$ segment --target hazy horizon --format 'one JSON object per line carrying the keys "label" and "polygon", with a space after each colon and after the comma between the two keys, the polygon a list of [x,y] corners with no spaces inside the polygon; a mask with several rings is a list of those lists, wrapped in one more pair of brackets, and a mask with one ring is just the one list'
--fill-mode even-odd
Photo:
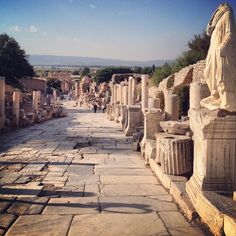
{"label": "hazy horizon", "polygon": [[[195,34],[200,34],[204,31],[209,20],[212,14],[222,1],[216,0],[207,1],[203,0],[194,1],[182,0],[122,0],[118,1],[112,0],[95,0],[91,1],[85,0],[23,0],[19,1],[15,0],[0,0],[0,33],[6,33],[14,37],[29,55],[46,55],[87,57],[139,61],[162,60],[170,60],[175,58],[181,54],[187,47],[187,42],[192,39]],[[233,0],[229,1],[235,13],[236,9],[236,2]]]}

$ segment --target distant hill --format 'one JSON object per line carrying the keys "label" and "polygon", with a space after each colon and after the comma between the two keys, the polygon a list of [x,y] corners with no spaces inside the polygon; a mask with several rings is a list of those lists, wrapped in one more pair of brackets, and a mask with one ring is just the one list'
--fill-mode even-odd
{"label": "distant hill", "polygon": [[162,60],[140,61],[131,61],[112,59],[99,58],[89,57],[66,56],[41,55],[30,55],[29,57],[29,61],[32,65],[43,66],[59,66],[57,65],[64,66],[143,66],[141,67],[148,66],[153,66],[151,65],[159,66],[163,65],[166,62],[171,60]]}

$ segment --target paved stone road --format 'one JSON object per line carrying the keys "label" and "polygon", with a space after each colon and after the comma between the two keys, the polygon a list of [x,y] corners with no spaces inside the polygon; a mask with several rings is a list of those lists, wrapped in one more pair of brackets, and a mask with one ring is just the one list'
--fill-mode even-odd
{"label": "paved stone road", "polygon": [[158,235],[188,235],[195,236],[206,235],[196,224],[192,226],[179,211],[172,198],[154,175],[149,168],[145,167],[144,161],[140,159],[138,154],[131,151],[131,139],[124,136],[118,124],[105,119],[105,115],[101,113],[95,114],[88,110],[73,108],[72,103],[66,103],[70,113],[69,117],[49,121],[35,126],[22,129],[0,136],[1,151],[0,160],[0,235],[26,235],[90,236],[102,235],[107,236],[121,236],[129,235],[133,236]]}

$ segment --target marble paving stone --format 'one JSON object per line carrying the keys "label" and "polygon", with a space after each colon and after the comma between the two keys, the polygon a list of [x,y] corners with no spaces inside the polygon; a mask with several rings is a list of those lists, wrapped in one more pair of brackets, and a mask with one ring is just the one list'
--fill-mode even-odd
{"label": "marble paving stone", "polygon": [[146,169],[142,169],[126,168],[95,168],[95,172],[96,174],[105,175],[144,175],[153,176],[152,172],[149,171],[151,170]]}
{"label": "marble paving stone", "polygon": [[[4,213],[9,206],[14,202],[15,198],[0,197],[0,213]],[[1,192],[1,188],[0,190]]]}
{"label": "marble paving stone", "polygon": [[9,197],[34,197],[38,196],[38,195],[41,191],[43,187],[44,186],[37,186],[37,184],[33,183],[32,184],[20,185],[6,185],[0,189],[0,196]]}
{"label": "marble paving stone", "polygon": [[97,184],[100,180],[98,175],[89,175],[87,176],[69,176],[68,181],[67,181],[65,186],[72,186],[70,187],[76,186],[80,186],[80,185],[85,183],[86,184]]}
{"label": "marble paving stone", "polygon": [[88,197],[76,198],[71,197],[71,198],[51,198],[43,212],[43,214],[48,214],[52,215],[57,214],[94,214],[99,212],[99,208],[98,199],[97,197]]}
{"label": "marble paving stone", "polygon": [[42,181],[46,183],[47,182],[55,182],[53,181],[58,182],[66,182],[68,178],[69,177],[63,176],[64,177],[53,176],[49,176],[47,175],[45,179]]}
{"label": "marble paving stone", "polygon": [[[55,191],[56,194],[61,197],[83,197],[84,195],[84,185],[80,185],[82,186],[74,187],[67,187],[57,188]],[[93,196],[93,194],[90,195],[87,193],[88,196]]]}
{"label": "marble paving stone", "polygon": [[170,232],[172,236],[182,236],[186,235],[187,236],[187,235],[192,236],[202,236],[206,235],[200,228],[194,227],[186,227],[184,228],[173,228],[169,229],[169,233]]}
{"label": "marble paving stone", "polygon": [[164,212],[160,212],[159,214],[162,219],[167,227],[170,228],[181,228],[190,227],[190,225],[186,220],[179,212],[173,211],[168,211]]}
{"label": "marble paving stone", "polygon": [[42,171],[42,170],[46,165],[48,163],[41,163],[43,164],[37,163],[39,164],[29,164],[24,167],[21,171],[21,173],[37,171]]}
{"label": "marble paving stone", "polygon": [[155,196],[146,196],[154,199],[157,199],[161,201],[170,202],[174,201],[173,200],[173,197],[168,193],[164,194],[160,194]]}
{"label": "marble paving stone", "polygon": [[100,195],[100,190],[98,184],[94,185],[96,184],[85,184],[84,196],[87,197],[96,196],[100,196],[101,194]]}
{"label": "marble paving stone", "polygon": [[9,228],[10,225],[14,222],[17,217],[15,215],[11,214],[0,214],[0,228],[4,228],[5,229]]}
{"label": "marble paving stone", "polygon": [[160,236],[169,235],[165,227],[160,219],[156,213],[140,214],[115,214],[109,213],[111,214],[76,215],[74,218],[71,225],[68,236],[96,236],[100,235],[107,236],[137,236],[156,235]]}
{"label": "marble paving stone", "polygon": [[141,196],[154,195],[165,194],[167,193],[165,189],[161,186],[160,185],[148,184],[114,184],[112,185],[103,185],[101,186],[101,190],[102,196]]}
{"label": "marble paving stone", "polygon": [[0,180],[0,185],[13,184],[20,176],[20,174],[5,174]]}
{"label": "marble paving stone", "polygon": [[104,175],[104,177],[101,173],[100,177],[102,185],[103,184],[149,184],[160,184],[160,181],[154,176],[147,176],[123,175]]}
{"label": "marble paving stone", "polygon": [[9,213],[17,215],[25,215],[40,214],[45,206],[48,200],[48,198],[44,197],[39,197],[35,198],[17,198],[15,201],[7,211]]}
{"label": "marble paving stone", "polygon": [[143,214],[155,211],[178,211],[177,207],[174,203],[162,201],[155,199],[154,199],[147,197],[134,196],[130,197],[126,197],[122,196],[123,197],[101,197],[100,196],[99,201],[101,205],[101,209],[102,213],[116,213]]}
{"label": "marble paving stone", "polygon": [[47,236],[66,236],[72,219],[72,216],[68,215],[49,215],[51,216],[45,215],[26,215],[24,216],[20,216],[9,230],[7,231],[6,236],[42,236],[40,235]]}

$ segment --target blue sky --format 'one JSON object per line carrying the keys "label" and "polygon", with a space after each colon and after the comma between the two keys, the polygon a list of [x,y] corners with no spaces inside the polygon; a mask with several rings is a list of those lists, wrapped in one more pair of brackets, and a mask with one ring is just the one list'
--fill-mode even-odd
{"label": "blue sky", "polygon": [[[172,59],[180,55],[182,51],[186,49],[187,41],[191,39],[194,34],[202,33],[214,11],[222,1],[216,0],[0,0],[0,33],[4,32],[14,37],[26,51],[27,54],[59,55],[101,57],[108,58],[131,60]],[[236,0],[230,0],[229,2],[236,12]]]}

